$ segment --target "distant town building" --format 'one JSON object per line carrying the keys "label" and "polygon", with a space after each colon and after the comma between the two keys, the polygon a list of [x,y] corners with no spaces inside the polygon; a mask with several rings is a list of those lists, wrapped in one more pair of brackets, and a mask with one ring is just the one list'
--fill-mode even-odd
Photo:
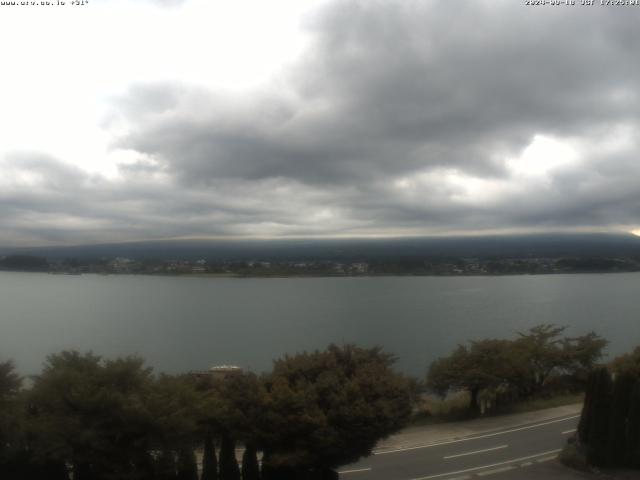
{"label": "distant town building", "polygon": [[213,366],[208,370],[194,371],[188,372],[193,376],[200,378],[205,378],[215,380],[222,380],[235,375],[240,375],[244,373],[242,367],[231,365],[220,365],[218,366]]}
{"label": "distant town building", "polygon": [[229,377],[229,376],[240,375],[243,373],[243,369],[239,366],[227,365],[222,365],[220,366],[214,366],[209,369],[210,375],[215,379],[223,379]]}

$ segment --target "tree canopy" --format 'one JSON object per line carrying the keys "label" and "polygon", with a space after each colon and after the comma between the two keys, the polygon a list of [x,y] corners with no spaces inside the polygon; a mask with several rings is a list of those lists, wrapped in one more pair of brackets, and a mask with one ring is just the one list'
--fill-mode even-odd
{"label": "tree canopy", "polygon": [[625,374],[633,376],[640,379],[640,346],[637,346],[632,352],[621,355],[617,357],[612,361],[611,366],[612,371],[617,374]]}
{"label": "tree canopy", "polygon": [[602,356],[606,341],[593,332],[577,337],[560,337],[567,328],[549,324],[543,324],[533,327],[512,340],[498,339],[488,339],[471,341],[468,345],[460,345],[449,355],[438,359],[431,364],[427,374],[427,386],[438,394],[443,395],[452,390],[467,390],[470,394],[470,410],[475,411],[479,409],[478,398],[481,391],[502,389],[517,397],[529,397],[542,392],[551,376],[569,376],[574,384],[582,385],[586,384],[587,374]]}
{"label": "tree canopy", "polygon": [[288,356],[275,361],[272,374],[266,379],[267,400],[265,421],[270,427],[264,439],[269,462],[273,465],[283,465],[308,468],[319,467],[335,467],[355,460],[370,453],[376,442],[402,427],[410,416],[412,396],[409,380],[391,370],[394,358],[379,348],[365,349],[350,345],[340,346],[331,345],[327,350]]}
{"label": "tree canopy", "polygon": [[[320,472],[335,474],[331,469],[370,453],[377,441],[400,428],[410,416],[412,397],[411,382],[391,369],[394,358],[378,348],[368,349],[347,345],[342,347],[330,346],[327,350],[288,356],[276,361],[271,373],[261,376],[245,373],[218,379],[203,379],[189,375],[155,375],[140,357],[125,357],[109,360],[90,353],[66,351],[49,356],[29,389],[20,390],[21,382],[11,363],[0,363],[0,478],[10,480],[69,480],[71,473],[74,480],[196,480],[198,473],[194,451],[204,445],[206,449],[201,480],[240,480],[241,472],[236,457],[236,444],[244,447],[242,474],[245,480],[255,480],[260,476],[257,451],[264,452],[262,479],[269,479],[269,468],[279,480],[286,471],[291,478],[308,478]],[[219,448],[218,461],[216,457],[216,442]]]}

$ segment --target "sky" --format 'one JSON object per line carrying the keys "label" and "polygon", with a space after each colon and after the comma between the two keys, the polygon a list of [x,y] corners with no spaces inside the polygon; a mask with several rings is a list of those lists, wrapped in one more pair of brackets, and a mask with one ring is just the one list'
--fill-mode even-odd
{"label": "sky", "polygon": [[640,56],[637,52],[638,6],[531,5],[519,0],[233,0],[90,0],[78,6],[53,0],[50,5],[1,5],[0,14],[0,246],[26,246],[95,243],[178,238],[241,238],[358,237],[582,231],[628,232],[640,230],[640,96]]}

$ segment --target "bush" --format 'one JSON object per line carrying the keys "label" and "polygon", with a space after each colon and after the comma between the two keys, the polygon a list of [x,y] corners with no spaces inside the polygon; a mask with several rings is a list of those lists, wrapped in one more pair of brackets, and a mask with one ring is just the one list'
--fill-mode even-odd
{"label": "bush", "polygon": [[566,466],[581,471],[589,471],[590,469],[587,463],[586,454],[576,445],[575,440],[572,442],[570,441],[563,449],[560,454],[559,457],[560,462]]}

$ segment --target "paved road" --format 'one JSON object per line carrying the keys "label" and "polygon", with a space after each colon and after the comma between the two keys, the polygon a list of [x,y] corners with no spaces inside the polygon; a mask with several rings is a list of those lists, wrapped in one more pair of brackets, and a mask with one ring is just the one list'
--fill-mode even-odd
{"label": "paved road", "polygon": [[[357,463],[341,468],[340,475],[342,480],[463,480],[495,476],[496,480],[519,478],[519,469],[531,468],[535,471],[541,464],[554,460],[565,443],[568,436],[574,432],[578,421],[578,415],[570,415],[529,424],[514,426],[498,430],[456,439],[437,442],[432,444],[410,446],[388,450],[381,450]],[[505,475],[509,471],[516,475]]]}

